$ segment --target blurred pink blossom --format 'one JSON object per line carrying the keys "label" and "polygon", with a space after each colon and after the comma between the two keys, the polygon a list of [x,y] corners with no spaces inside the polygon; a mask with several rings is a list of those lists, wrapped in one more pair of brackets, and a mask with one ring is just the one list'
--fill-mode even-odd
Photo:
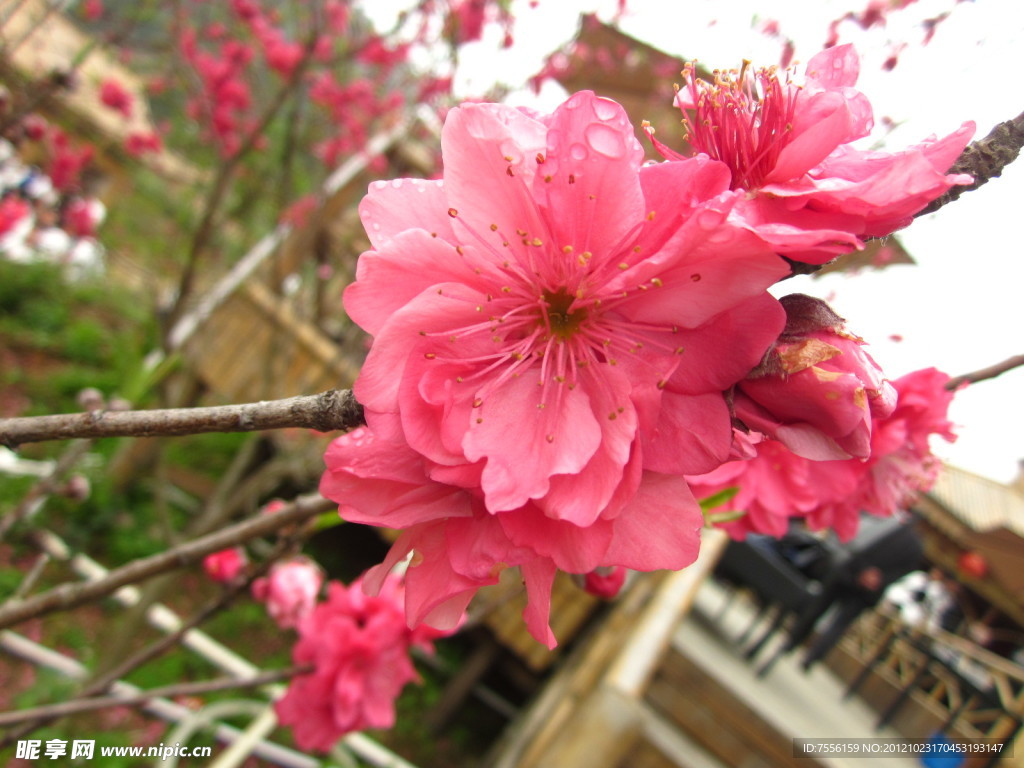
{"label": "blurred pink blossom", "polygon": [[315,563],[304,557],[273,565],[267,576],[255,580],[252,586],[252,591],[255,598],[265,603],[269,614],[281,628],[292,628],[313,611],[323,580],[323,573]]}
{"label": "blurred pink blossom", "polygon": [[412,645],[431,652],[433,635],[415,634],[407,628],[402,611],[402,587],[393,576],[375,597],[366,596],[359,580],[348,587],[336,582],[329,583],[327,599],[298,624],[299,637],[292,654],[295,665],[313,664],[313,671],[293,678],[285,695],[275,705],[279,721],[291,729],[296,742],[304,750],[327,751],[345,734],[369,728],[390,728],[395,722],[395,701],[405,684],[419,680],[409,655]]}
{"label": "blurred pink blossom", "polygon": [[248,561],[244,551],[237,547],[212,553],[204,558],[203,563],[204,570],[208,577],[214,581],[224,583],[234,580],[241,572]]}

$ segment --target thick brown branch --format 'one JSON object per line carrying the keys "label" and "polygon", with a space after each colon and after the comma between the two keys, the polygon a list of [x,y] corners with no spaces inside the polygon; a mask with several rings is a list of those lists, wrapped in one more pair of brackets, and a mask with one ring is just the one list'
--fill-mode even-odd
{"label": "thick brown branch", "polygon": [[0,607],[0,628],[7,627],[30,618],[72,608],[103,597],[126,585],[140,581],[160,573],[189,565],[212,553],[276,531],[288,525],[300,523],[335,507],[335,504],[316,495],[311,495],[297,500],[276,513],[261,515],[146,558],[136,560],[109,572],[107,576],[94,581],[62,585],[22,601],[9,600]]}
{"label": "thick brown branch", "polygon": [[138,436],[143,437],[184,435],[210,432],[241,432],[296,427],[326,432],[338,430],[346,431],[365,423],[362,407],[348,390],[330,390],[320,394],[238,405],[142,411],[109,412],[105,411],[5,419],[0,420],[0,444],[13,448],[25,443],[58,439]]}
{"label": "thick brown branch", "polygon": [[976,371],[951,378],[946,385],[947,389],[954,390],[966,383],[974,383],[989,379],[994,378],[1012,369],[1024,366],[1024,354],[1014,356],[994,365]]}
{"label": "thick brown branch", "polygon": [[38,718],[50,719],[104,708],[143,705],[156,698],[173,698],[181,696],[190,696],[226,690],[255,687],[277,682],[312,671],[312,665],[307,665],[262,673],[249,678],[231,677],[199,682],[176,684],[147,690],[131,697],[109,696],[75,699],[65,702],[15,711],[0,713],[0,728]]}

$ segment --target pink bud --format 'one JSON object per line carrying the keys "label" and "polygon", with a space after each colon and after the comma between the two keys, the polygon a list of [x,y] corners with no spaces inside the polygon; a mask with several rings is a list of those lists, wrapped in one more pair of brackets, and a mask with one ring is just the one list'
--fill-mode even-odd
{"label": "pink bud", "polygon": [[206,556],[203,561],[203,568],[209,578],[220,583],[228,583],[237,577],[247,563],[247,558],[244,551],[239,546],[231,549],[222,550]]}
{"label": "pink bud", "polygon": [[76,474],[69,477],[62,491],[62,495],[79,502],[86,500],[90,496],[91,490],[91,486],[88,479],[82,475]]}
{"label": "pink bud", "polygon": [[736,414],[747,426],[783,443],[796,454],[814,460],[829,460],[870,456],[872,417],[881,418],[891,414],[896,404],[896,392],[872,358],[863,349],[863,340],[845,331],[842,319],[820,300],[801,295],[792,295],[781,300],[787,312],[787,327],[761,365],[739,383],[735,401]]}
{"label": "pink bud", "polygon": [[91,387],[81,389],[76,398],[78,405],[85,411],[103,410],[105,403],[103,393],[98,389]]}

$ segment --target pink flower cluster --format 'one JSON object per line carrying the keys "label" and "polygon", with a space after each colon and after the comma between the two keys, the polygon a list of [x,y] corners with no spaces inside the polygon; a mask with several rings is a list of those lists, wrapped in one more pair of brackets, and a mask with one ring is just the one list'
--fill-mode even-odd
{"label": "pink flower cluster", "polygon": [[870,106],[851,87],[857,73],[853,51],[839,48],[814,57],[807,87],[799,89],[761,72],[756,90],[745,73],[691,89],[703,138],[690,136],[698,154],[648,166],[622,107],[588,92],[576,93],[549,116],[494,104],[468,104],[449,112],[442,135],[444,180],[374,182],[359,211],[371,243],[344,298],[349,315],[375,339],[354,390],[365,410],[367,426],[336,439],[328,450],[320,492],[337,502],[346,521],[404,530],[385,561],[365,578],[369,590],[379,589],[391,567],[408,556],[406,611],[409,622],[451,629],[479,587],[495,583],[503,568],[519,567],[528,593],[527,626],[542,643],[555,644],[548,622],[551,583],[558,569],[577,574],[684,567],[696,557],[703,518],[686,478],[714,472],[736,457],[755,455],[756,442],[769,435],[812,459],[862,459],[874,450],[873,420],[894,417],[894,391],[837,317],[798,297],[781,304],[765,291],[790,272],[780,253],[818,263],[905,223],[930,200],[964,178],[942,174],[967,140],[967,132],[893,156],[859,153],[845,146],[870,124]]}
{"label": "pink flower cluster", "polygon": [[748,531],[782,537],[792,516],[805,518],[809,526],[816,529],[832,528],[844,541],[855,536],[861,512],[887,517],[910,504],[915,494],[931,489],[939,467],[929,448],[929,438],[935,434],[950,442],[956,439],[946,412],[955,393],[945,388],[950,376],[931,368],[910,373],[891,383],[899,399],[895,408],[871,415],[870,449],[865,459],[811,461],[776,439],[765,439],[754,446],[756,454],[751,460],[730,462],[707,474],[688,478],[696,495],[704,497],[733,487],[739,490],[722,510],[744,511],[746,515],[724,526],[734,538],[742,538]]}
{"label": "pink flower cluster", "polygon": [[326,752],[346,733],[371,728],[390,728],[395,722],[394,703],[405,684],[419,680],[410,658],[410,649],[414,646],[428,652],[432,651],[432,641],[440,635],[426,628],[411,630],[407,627],[402,610],[403,586],[396,576],[384,581],[377,596],[367,597],[358,581],[347,587],[337,582],[329,583],[327,599],[298,623],[299,639],[293,650],[293,660],[296,665],[312,665],[312,671],[294,678],[285,694],[275,705],[279,722],[290,727],[299,748]]}

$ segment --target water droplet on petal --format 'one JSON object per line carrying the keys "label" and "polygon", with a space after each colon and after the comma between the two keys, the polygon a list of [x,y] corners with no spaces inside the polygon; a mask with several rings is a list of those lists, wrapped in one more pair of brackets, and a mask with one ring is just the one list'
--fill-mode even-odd
{"label": "water droplet on petal", "polygon": [[611,120],[619,114],[619,110],[614,102],[603,98],[597,98],[592,103],[594,112],[597,117],[602,120],[607,121]]}
{"label": "water droplet on petal", "polygon": [[383,180],[380,180],[373,182],[373,187],[376,189],[383,189],[387,187],[387,182]]}
{"label": "water droplet on petal", "polygon": [[722,215],[718,212],[710,210],[704,210],[697,213],[697,223],[700,228],[707,230],[711,230],[719,226],[723,219]]}
{"label": "water droplet on petal", "polygon": [[602,123],[592,123],[585,128],[584,135],[587,142],[593,151],[612,159],[619,159],[625,157],[625,147],[620,133],[612,127]]}
{"label": "water droplet on petal", "polygon": [[401,188],[403,184],[403,180],[401,179],[395,179],[393,180],[392,180],[391,184],[393,188],[397,189]]}
{"label": "water droplet on petal", "polygon": [[573,159],[578,160],[583,160],[589,155],[586,147],[579,143],[574,143],[570,149],[570,154]]}

